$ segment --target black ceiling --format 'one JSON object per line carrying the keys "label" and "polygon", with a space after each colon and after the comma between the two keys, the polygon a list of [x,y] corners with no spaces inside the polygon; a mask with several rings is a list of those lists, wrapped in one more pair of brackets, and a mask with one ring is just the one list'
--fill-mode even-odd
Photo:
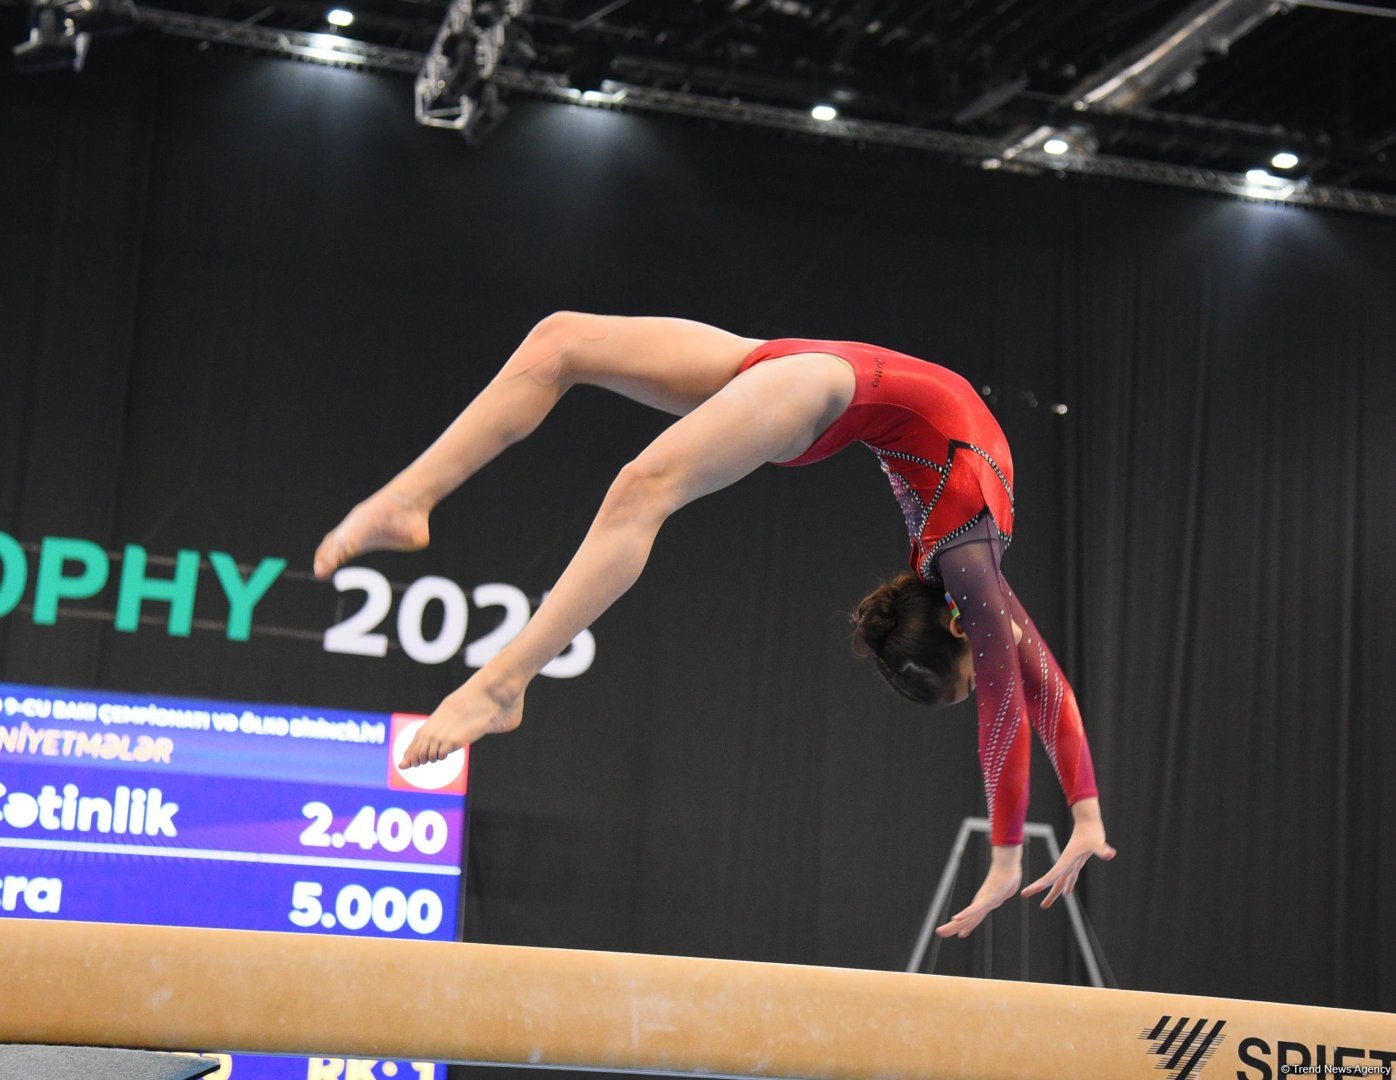
{"label": "black ceiling", "polygon": [[[508,60],[511,67],[565,77],[582,90],[604,80],[709,98],[805,110],[818,101],[835,104],[844,118],[999,140],[1005,147],[1042,128],[1074,129],[1094,154],[1133,161],[1235,173],[1267,165],[1272,154],[1286,148],[1301,157],[1289,175],[1319,186],[1396,196],[1396,17],[1396,0],[1274,0],[1254,26],[1219,51],[1214,40],[1183,79],[1174,79],[1127,107],[1072,107],[1084,86],[1191,16],[1233,0],[685,0],[535,0],[522,22],[524,45]],[[427,51],[446,11],[445,0],[339,0],[356,15],[345,37],[417,53]],[[299,0],[154,0],[147,6],[269,28],[323,32],[330,4]]]}

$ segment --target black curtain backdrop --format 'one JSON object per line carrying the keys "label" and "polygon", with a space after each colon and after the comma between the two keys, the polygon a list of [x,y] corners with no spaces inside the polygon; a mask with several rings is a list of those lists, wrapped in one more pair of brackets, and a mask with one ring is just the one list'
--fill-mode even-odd
{"label": "black curtain backdrop", "polygon": [[[556,308],[684,315],[753,335],[865,338],[943,363],[990,387],[1017,461],[1019,528],[1005,568],[1074,680],[1092,741],[1116,863],[1088,870],[1082,892],[1120,986],[1396,1010],[1393,664],[1392,576],[1395,224],[1157,189],[988,174],[914,156],[751,131],[520,101],[485,150],[413,125],[408,81],[133,38],[99,43],[83,76],[0,80],[0,461],[0,528],[28,544],[56,534],[171,555],[181,547],[292,560],[246,644],[203,630],[184,641],[73,616],[36,628],[23,608],[0,622],[0,675],[12,681],[427,712],[468,669],[326,654],[318,635],[342,613],[339,596],[307,575],[319,535],[433,438],[538,319]],[[584,677],[535,683],[521,730],[478,746],[465,935],[477,940],[891,968],[903,966],[961,817],[983,812],[972,708],[929,713],[896,700],[848,650],[847,610],[906,559],[901,518],[871,455],[854,448],[819,467],[761,472],[683,512],[666,527],[643,581],[596,625],[597,663]],[[399,583],[438,573],[466,586],[505,580],[539,596],[564,566],[616,470],[664,426],[665,417],[585,389],[436,513],[429,552],[368,560]],[[940,972],[1079,979],[1061,912],[1009,905],[989,933],[941,949]],[[1070,827],[1050,769],[1036,750],[1032,819]],[[218,595],[206,568],[197,615],[217,621]],[[975,854],[956,897],[966,899],[981,869]]]}

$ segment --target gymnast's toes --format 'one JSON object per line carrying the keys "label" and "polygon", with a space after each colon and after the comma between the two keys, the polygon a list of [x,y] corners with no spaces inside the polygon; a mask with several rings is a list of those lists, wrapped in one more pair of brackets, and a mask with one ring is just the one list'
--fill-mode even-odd
{"label": "gymnast's toes", "polygon": [[424,549],[429,543],[428,512],[419,502],[383,489],[353,508],[341,523],[324,538],[315,555],[314,572],[317,577],[325,579],[341,566],[360,555],[376,551],[414,551]]}

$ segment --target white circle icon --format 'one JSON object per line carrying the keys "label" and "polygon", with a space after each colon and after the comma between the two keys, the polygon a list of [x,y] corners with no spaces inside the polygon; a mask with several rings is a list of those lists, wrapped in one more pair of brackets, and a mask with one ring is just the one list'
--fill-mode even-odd
{"label": "white circle icon", "polygon": [[[457,749],[446,756],[443,760],[408,769],[397,769],[403,780],[418,789],[432,791],[444,788],[455,782],[461,775],[465,767],[465,749]],[[416,720],[405,725],[400,729],[392,747],[392,762],[395,769],[417,733],[424,724],[426,720]]]}

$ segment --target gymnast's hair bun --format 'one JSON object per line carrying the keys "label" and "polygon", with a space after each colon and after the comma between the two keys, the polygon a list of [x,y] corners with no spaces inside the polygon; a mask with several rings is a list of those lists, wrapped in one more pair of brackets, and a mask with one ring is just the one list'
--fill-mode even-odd
{"label": "gymnast's hair bun", "polygon": [[873,658],[883,678],[901,695],[920,704],[943,704],[955,665],[968,650],[967,643],[950,633],[940,580],[921,581],[914,573],[906,572],[883,584],[863,599],[854,614],[853,651]]}
{"label": "gymnast's hair bun", "polygon": [[855,651],[861,655],[881,655],[889,637],[895,630],[899,621],[901,603],[905,590],[899,579],[881,585],[861,601],[853,617],[854,628],[853,641]]}

